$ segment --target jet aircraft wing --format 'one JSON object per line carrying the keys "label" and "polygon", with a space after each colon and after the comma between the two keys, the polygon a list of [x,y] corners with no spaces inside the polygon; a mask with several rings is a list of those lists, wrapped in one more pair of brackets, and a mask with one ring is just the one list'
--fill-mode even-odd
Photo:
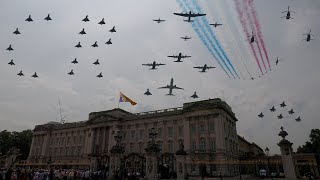
{"label": "jet aircraft wing", "polygon": [[160,87],[157,89],[169,88],[170,90],[170,86],[168,85],[166,86]]}

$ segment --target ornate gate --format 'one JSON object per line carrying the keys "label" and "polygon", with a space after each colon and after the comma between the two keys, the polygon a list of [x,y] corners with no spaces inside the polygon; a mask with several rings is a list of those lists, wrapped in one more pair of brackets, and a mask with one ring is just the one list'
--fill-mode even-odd
{"label": "ornate gate", "polygon": [[139,154],[135,153],[132,153],[124,157],[124,168],[127,173],[126,175],[129,174],[137,174],[137,173],[143,176],[145,175],[146,162],[146,158],[143,156]]}
{"label": "ornate gate", "polygon": [[159,172],[161,176],[161,178],[165,179],[169,179],[175,172],[174,165],[175,158],[173,153],[166,153],[162,154],[159,160]]}

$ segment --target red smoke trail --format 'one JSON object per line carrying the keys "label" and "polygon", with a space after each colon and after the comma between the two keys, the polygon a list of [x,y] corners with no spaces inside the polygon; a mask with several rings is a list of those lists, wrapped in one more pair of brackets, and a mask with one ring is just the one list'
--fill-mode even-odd
{"label": "red smoke trail", "polygon": [[252,13],[253,14],[255,26],[257,27],[257,29],[259,40],[260,41],[265,55],[269,66],[270,71],[271,69],[270,62],[269,60],[267,51],[265,45],[263,37],[261,31],[261,27],[257,17],[257,14],[255,8],[254,2],[253,0],[249,0],[248,2]]}
{"label": "red smoke trail", "polygon": [[[247,17],[247,21],[248,21],[250,26],[253,32],[256,29],[255,26],[254,22],[251,20],[251,16],[249,10],[247,6],[248,2],[248,0],[244,0],[244,10],[246,13]],[[260,57],[263,64],[264,68],[266,71],[267,73],[267,71],[264,60],[260,45],[260,43],[257,38],[255,41],[256,42]],[[257,35],[258,37],[258,34]]]}
{"label": "red smoke trail", "polygon": [[[250,35],[247,28],[246,23],[243,17],[243,13],[240,7],[240,3],[239,0],[234,0],[236,7],[237,12],[240,19],[241,25],[242,23],[243,30],[245,33],[245,34],[247,37],[250,36]],[[254,48],[251,42],[250,44],[249,42],[250,46],[250,47],[254,55],[254,57],[256,61],[261,72],[262,73],[263,73],[257,56]]]}

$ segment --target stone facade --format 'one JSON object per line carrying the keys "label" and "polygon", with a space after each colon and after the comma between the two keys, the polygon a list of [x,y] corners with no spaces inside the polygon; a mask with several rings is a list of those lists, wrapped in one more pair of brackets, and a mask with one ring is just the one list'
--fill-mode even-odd
{"label": "stone facade", "polygon": [[[161,165],[171,171],[173,170],[183,175],[190,174],[198,175],[202,172],[213,175],[218,172],[236,172],[237,167],[232,164],[221,166],[218,164],[227,164],[223,162],[236,162],[238,159],[238,138],[236,128],[237,119],[228,104],[220,99],[216,98],[197,102],[184,103],[182,107],[133,114],[118,108],[106,111],[96,112],[90,112],[88,121],[61,124],[52,122],[42,125],[37,125],[34,130],[34,134],[28,159],[26,165],[33,166],[50,166],[72,168],[76,168],[97,169],[102,167],[109,168],[115,164],[110,159],[111,155],[110,150],[116,143],[114,137],[117,131],[121,131],[122,135],[122,139],[121,143],[125,150],[123,155],[124,159],[137,158],[147,161],[145,148],[150,140],[148,136],[150,128],[155,128],[157,135],[156,142],[161,149],[161,153],[158,158]],[[181,145],[182,144],[187,155],[177,157],[176,153]],[[124,166],[132,166],[132,164],[124,162]],[[142,167],[149,168],[143,162]],[[143,170],[146,174],[148,170]]]}

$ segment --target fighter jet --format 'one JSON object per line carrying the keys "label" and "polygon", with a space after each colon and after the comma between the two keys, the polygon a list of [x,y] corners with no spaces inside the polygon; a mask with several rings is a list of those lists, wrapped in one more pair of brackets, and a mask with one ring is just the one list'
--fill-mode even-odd
{"label": "fighter jet", "polygon": [[148,88],[147,91],[143,94],[148,96],[151,95],[152,95],[149,90]]}
{"label": "fighter jet", "polygon": [[177,55],[168,56],[166,57],[177,58],[177,60],[173,62],[184,62],[180,60],[183,58],[188,58],[192,56],[182,55],[182,53],[180,53]]}
{"label": "fighter jet", "polygon": [[109,45],[112,44],[111,39],[111,37],[105,44]]}
{"label": "fighter jet", "polygon": [[276,60],[276,65],[278,65],[279,61],[278,56]]}
{"label": "fighter jet", "polygon": [[79,41],[78,44],[74,47],[79,48],[81,48],[82,47]]}
{"label": "fighter jet", "polygon": [[271,112],[275,112],[276,110],[274,106],[270,109]]}
{"label": "fighter jet", "polygon": [[43,19],[47,21],[48,21],[52,20],[50,16],[50,14],[48,14],[46,18]]}
{"label": "fighter jet", "polygon": [[206,72],[207,69],[217,68],[215,67],[207,66],[207,64],[203,65],[205,66],[200,66],[194,67],[192,68],[197,68],[202,70],[200,71],[198,72]]}
{"label": "fighter jet", "polygon": [[157,69],[156,66],[166,65],[161,63],[156,63],[154,60],[153,63],[145,64],[141,64],[144,66],[151,66],[150,70],[154,70]]}
{"label": "fighter jet", "polygon": [[76,58],[70,63],[77,64],[78,63],[77,58]]}
{"label": "fighter jet", "polygon": [[301,120],[300,116],[294,120],[298,121],[296,122],[300,122]]}
{"label": "fighter jet", "polygon": [[287,112],[290,114],[294,114],[294,112],[292,108],[290,111]]}
{"label": "fighter jet", "polygon": [[195,91],[194,94],[190,97],[192,98],[196,99],[194,98],[199,98],[197,94],[196,93]]}
{"label": "fighter jet", "polygon": [[16,28],[16,30],[12,33],[17,35],[20,34],[21,34],[18,28]]}
{"label": "fighter jet", "polygon": [[86,34],[85,29],[83,27],[82,31],[81,31],[78,33],[82,35]]}
{"label": "fighter jet", "polygon": [[5,50],[12,51],[14,50],[11,45],[11,43],[8,48]]}
{"label": "fighter jet", "polygon": [[215,27],[216,29],[217,26],[221,26],[223,24],[220,24],[216,22],[217,23],[211,24],[209,24]]}
{"label": "fighter jet", "polygon": [[277,116],[279,120],[280,119],[283,119],[283,115],[281,114]]}
{"label": "fighter jet", "polygon": [[24,73],[23,75],[22,70],[16,75],[20,76],[24,76]]}
{"label": "fighter jet", "polygon": [[258,115],[259,118],[263,118],[264,116],[262,112]]}
{"label": "fighter jet", "polygon": [[30,14],[27,19],[24,21],[31,22],[34,20],[30,17],[32,16]]}
{"label": "fighter jet", "polygon": [[184,37],[180,37],[180,38],[185,40],[185,41],[189,39],[191,39],[191,37],[186,36]]}
{"label": "fighter jet", "polygon": [[88,15],[86,15],[86,17],[81,21],[88,22],[89,20]]}
{"label": "fighter jet", "polygon": [[285,107],[286,105],[284,101],[280,104],[280,107]]}
{"label": "fighter jet", "polygon": [[116,32],[115,27],[114,25],[113,28],[110,30],[109,30],[111,33]]}
{"label": "fighter jet", "polygon": [[100,64],[98,58],[93,64],[95,65],[99,65]]}
{"label": "fighter jet", "polygon": [[287,13],[286,16],[280,17],[282,18],[286,18],[287,20],[292,19],[293,19],[291,16],[291,12],[296,13],[294,12],[289,10],[290,7],[288,5],[288,10],[286,11],[281,12],[283,13]]}
{"label": "fighter jet", "polygon": [[255,38],[254,38],[255,36],[252,31],[252,35],[248,36],[249,38],[250,36],[250,43],[251,43],[255,42]]}
{"label": "fighter jet", "polygon": [[159,89],[168,88],[169,89],[169,93],[166,95],[174,96],[174,94],[172,94],[173,89],[179,89],[183,90],[183,88],[178,87],[175,85],[173,85],[173,80],[174,82],[173,78],[171,78],[170,85],[169,85],[162,87],[157,88]]}
{"label": "fighter jet", "polygon": [[15,64],[12,59],[8,64],[11,65],[15,65]]}
{"label": "fighter jet", "polygon": [[37,78],[38,78],[38,76],[36,72],[30,77]]}
{"label": "fighter jet", "polygon": [[94,47],[98,47],[97,42],[96,40],[95,43],[92,45],[90,46]]}
{"label": "fighter jet", "polygon": [[73,68],[68,74],[70,75],[74,75]]}
{"label": "fighter jet", "polygon": [[95,77],[102,78],[103,77],[102,73],[101,72]]}
{"label": "fighter jet", "polygon": [[310,28],[309,33],[302,34],[302,35],[306,35],[308,37],[306,39],[302,39],[308,42],[311,40],[315,40],[310,37],[315,35],[311,34],[311,30]]}
{"label": "fighter jet", "polygon": [[161,20],[160,18],[158,19],[153,19],[153,21],[157,21],[155,22],[160,23],[165,21],[167,20]]}
{"label": "fighter jet", "polygon": [[97,24],[104,25],[105,23],[104,18]]}
{"label": "fighter jet", "polygon": [[193,22],[193,20],[191,20],[191,17],[205,16],[207,14],[194,13],[193,14],[190,10],[189,13],[174,13],[172,14],[184,17],[186,17],[189,19],[183,21],[187,22]]}

